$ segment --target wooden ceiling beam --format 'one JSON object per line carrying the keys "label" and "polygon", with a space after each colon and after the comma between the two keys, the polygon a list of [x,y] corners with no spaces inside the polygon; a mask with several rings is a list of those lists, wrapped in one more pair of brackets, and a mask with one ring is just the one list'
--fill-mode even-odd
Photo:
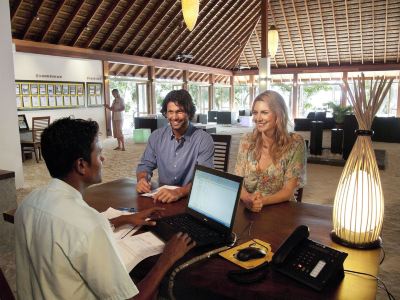
{"label": "wooden ceiling beam", "polygon": [[25,27],[22,33],[21,32],[22,39],[26,39],[27,33],[28,33],[31,26],[36,19],[36,18],[41,7],[43,3],[43,0],[38,0],[40,1],[34,2],[34,6],[32,10],[32,13],[31,18],[28,25],[26,26]]}
{"label": "wooden ceiling beam", "polygon": [[345,0],[345,10],[346,16],[347,34],[348,46],[349,56],[349,60],[350,64],[352,64],[351,49],[351,45],[350,32],[349,23],[348,6],[347,0]]}
{"label": "wooden ceiling beam", "polygon": [[[339,48],[338,36],[337,29],[336,20],[334,4],[333,0],[331,0],[332,16],[334,26],[335,36],[336,48],[338,64],[341,65],[341,62]],[[306,0],[305,1],[306,3]]]}
{"label": "wooden ceiling beam", "polygon": [[111,7],[107,8],[107,13],[103,16],[96,29],[97,30],[93,30],[92,33],[89,38],[83,45],[82,47],[85,48],[89,48],[91,44],[96,36],[100,31],[103,27],[106,22],[110,16],[114,11],[116,7],[120,2],[118,1],[113,1]]}
{"label": "wooden ceiling beam", "polygon": [[[316,66],[318,66],[318,59],[315,44],[314,34],[312,28],[310,16],[307,3],[307,0],[304,0],[304,5],[306,12],[308,23],[308,25],[310,33],[312,43],[313,51],[314,53]],[[334,0],[330,0],[332,1]]]}
{"label": "wooden ceiling beam", "polygon": [[[171,59],[176,59],[171,57],[180,49],[180,52],[184,53],[188,53],[196,55],[195,51],[189,50],[186,48],[192,43],[197,43],[198,39],[205,41],[204,34],[209,32],[208,27],[211,23],[209,22],[205,23],[208,19],[211,14],[212,10],[217,8],[218,1],[213,0],[208,2],[204,8],[200,10],[198,20],[195,27],[192,32],[189,32],[186,27],[186,25],[183,25],[184,27],[181,31],[178,38],[174,42],[169,45],[161,55],[161,57]],[[195,36],[194,33],[198,33]],[[195,32],[192,34],[190,33]]]}
{"label": "wooden ceiling beam", "polygon": [[363,40],[363,28],[362,17],[361,0],[358,1],[359,13],[359,19],[360,37],[360,42],[361,58],[361,62],[363,65],[364,61]]}
{"label": "wooden ceiling beam", "polygon": [[136,66],[134,65],[130,65],[126,72],[128,76],[134,77],[134,73],[131,73],[135,70]]}
{"label": "wooden ceiling beam", "polygon": [[375,11],[374,6],[375,8],[374,1],[375,0],[372,0],[372,62],[375,63]]}
{"label": "wooden ceiling beam", "polygon": [[158,67],[171,68],[217,74],[221,74],[229,76],[232,76],[232,71],[218,68],[197,65],[164,60],[117,53],[98,50],[80,48],[61,45],[57,45],[21,40],[13,39],[13,43],[15,43],[17,51],[40,54],[69,57],[102,60],[112,62],[142,65]]}
{"label": "wooden ceiling beam", "polygon": [[[305,67],[289,68],[275,69],[271,69],[271,74],[278,74],[311,73],[321,73],[344,72],[381,71],[400,70],[400,63],[385,64],[369,64],[349,65],[317,67]],[[254,69],[252,70],[247,70],[233,71],[233,76],[254,75],[258,75],[258,69]]]}
{"label": "wooden ceiling beam", "polygon": [[[388,23],[388,0],[386,0],[385,11],[385,32],[384,30],[385,35],[384,40],[384,63],[386,63],[387,57],[387,41]],[[399,40],[398,42],[400,42]]]}
{"label": "wooden ceiling beam", "polygon": [[[147,0],[145,5],[141,5],[141,9],[135,10],[134,9],[135,13],[133,17],[131,17],[130,21],[125,24],[124,28],[120,31],[122,34],[121,33],[117,40],[118,41],[113,42],[114,45],[111,51],[114,52],[116,48],[122,39],[126,34],[132,26],[134,23],[144,10],[149,2],[147,2]],[[102,46],[101,48],[103,48]]]}
{"label": "wooden ceiling beam", "polygon": [[135,1],[131,1],[129,7],[126,7],[123,11],[123,15],[118,17],[118,22],[115,22],[112,28],[108,30],[107,34],[105,36],[100,43],[100,47],[97,49],[103,49],[104,44],[108,41],[109,37],[113,34],[115,30],[121,23],[126,16],[131,10],[134,5]]}
{"label": "wooden ceiling beam", "polygon": [[305,62],[305,65],[308,66],[307,55],[306,55],[304,43],[302,33],[300,27],[299,21],[297,13],[297,9],[294,0],[292,0],[292,4],[295,18],[298,32],[302,48],[302,50]]}
{"label": "wooden ceiling beam", "polygon": [[[142,37],[138,40],[135,42],[136,48],[135,54],[137,55],[141,55],[140,50],[142,46],[143,42],[145,42],[151,35],[157,27],[158,23],[157,21],[157,23],[155,26],[151,26],[150,29],[151,30],[147,33],[142,33]],[[174,1],[170,1],[170,3],[166,6],[161,14],[162,16],[160,20],[161,21],[175,5],[178,2]],[[169,17],[167,21],[169,25],[172,21],[171,17],[170,19]],[[160,37],[157,35],[155,35],[156,40],[158,38]],[[164,30],[166,27],[167,26],[163,26]]]}
{"label": "wooden ceiling beam", "polygon": [[[288,65],[286,57],[285,50],[284,50],[281,38],[278,33],[278,38],[281,50],[281,54],[282,53],[285,65],[285,67],[288,67]],[[277,24],[275,19],[275,15],[270,2],[269,3],[269,12],[271,12],[272,19],[274,24],[276,25]],[[275,58],[274,59],[277,66],[277,62]]]}
{"label": "wooden ceiling beam", "polygon": [[318,0],[319,15],[320,19],[321,26],[322,28],[323,38],[325,53],[328,67],[330,64],[328,50],[326,39],[325,29],[322,11],[321,4],[320,0]]}
{"label": "wooden ceiling beam", "polygon": [[[146,28],[146,25],[150,20],[155,15],[162,5],[163,3],[163,1],[157,1],[157,5],[150,10],[149,16],[145,16],[137,27],[136,25],[135,28],[132,34],[131,33],[131,37],[126,46],[123,46],[123,51],[121,52],[125,54],[127,53],[127,49],[131,46],[136,37],[139,33],[139,32],[143,32],[143,33],[143,34],[147,35],[147,34],[142,31],[144,31],[144,28]],[[132,53],[133,55],[134,51],[130,53],[131,55]],[[114,51],[115,47],[113,50]]]}
{"label": "wooden ceiling beam", "polygon": [[43,42],[44,41],[46,36],[50,30],[50,29],[53,25],[55,20],[59,13],[61,9],[64,5],[67,0],[61,0],[63,1],[59,1],[56,8],[55,7],[55,12],[53,12],[50,20],[45,28],[42,32],[44,31],[44,32],[40,40]]}
{"label": "wooden ceiling beam", "polygon": [[[251,39],[252,33],[257,31],[257,26],[258,22],[259,21],[255,22],[254,28],[252,32],[249,35],[247,40],[244,44],[244,45],[240,51],[238,51],[238,55],[237,59],[233,58],[233,62],[230,62],[227,64],[233,67],[229,67],[232,69],[237,65],[240,60],[240,57],[243,52],[244,54],[244,49],[246,45],[250,44],[253,55],[256,62],[258,68],[258,65],[257,58],[255,54],[252,46],[251,45]],[[246,60],[247,62],[247,59]]]}
{"label": "wooden ceiling beam", "polygon": [[69,44],[75,47],[78,41],[82,35],[84,31],[85,30],[90,29],[89,23],[90,23],[93,17],[97,12],[101,6],[104,2],[104,0],[101,0],[90,13],[89,17],[86,17],[87,21],[85,21],[79,30],[79,33],[75,35],[75,36]]}
{"label": "wooden ceiling beam", "polygon": [[78,13],[82,7],[85,1],[84,0],[80,0],[79,5],[75,7],[75,9],[66,21],[66,26],[62,26],[65,28],[59,39],[56,42],[56,44],[60,44],[60,43],[63,39],[64,36],[68,30],[73,20]]}
{"label": "wooden ceiling beam", "polygon": [[10,9],[11,24],[12,23],[13,23],[15,15],[19,8],[22,3],[22,0],[17,0],[12,3],[14,4]]}
{"label": "wooden ceiling beam", "polygon": [[[262,46],[261,43],[260,38],[257,32],[257,24],[254,30],[254,34],[255,32],[256,39],[261,50]],[[256,64],[258,68],[259,66],[259,64],[256,58]],[[278,67],[275,58],[274,60],[275,62],[275,66]],[[249,41],[251,41],[250,39]]]}
{"label": "wooden ceiling beam", "polygon": [[288,39],[289,39],[290,46],[293,54],[294,62],[295,60],[295,65],[298,66],[298,63],[296,58],[296,54],[294,49],[293,44],[291,37],[288,23],[287,18],[285,13],[283,3],[282,5],[282,0],[279,0],[279,2],[282,13],[284,20],[285,25]]}

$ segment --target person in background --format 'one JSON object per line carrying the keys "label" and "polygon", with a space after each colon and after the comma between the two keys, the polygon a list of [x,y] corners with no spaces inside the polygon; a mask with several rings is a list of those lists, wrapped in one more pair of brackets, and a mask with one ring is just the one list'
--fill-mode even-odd
{"label": "person in background", "polygon": [[111,107],[107,104],[103,105],[112,112],[112,114],[113,136],[117,139],[118,145],[114,150],[118,150],[125,151],[125,148],[123,132],[123,111],[125,110],[125,106],[124,99],[120,97],[120,95],[118,89],[113,89],[112,94],[114,97],[113,103],[112,103]]}
{"label": "person in background", "polygon": [[294,192],[305,185],[306,181],[306,150],[303,138],[299,135],[295,133],[289,133],[287,129],[289,120],[287,107],[281,95],[274,91],[269,90],[262,93],[255,98],[252,107],[252,114],[255,125],[254,131],[243,136],[240,143],[235,170],[236,174],[244,177],[244,185],[241,192],[241,199],[247,208],[255,212],[261,211],[262,206],[282,202],[294,199]]}
{"label": "person in background", "polygon": [[191,96],[185,89],[171,91],[167,94],[162,104],[161,113],[168,119],[169,124],[156,130],[150,135],[147,146],[136,171],[137,179],[136,191],[140,193],[145,193],[150,192],[151,188],[150,181],[154,170],[158,168],[159,180],[160,185],[167,185],[180,186],[176,189],[161,189],[154,197],[155,201],[160,201],[166,203],[172,202],[188,195],[191,187],[191,182],[194,170],[196,164],[213,167],[214,144],[211,136],[203,130],[193,126],[190,121],[194,116],[196,110]]}
{"label": "person in background", "polygon": [[16,241],[16,263],[17,293],[19,299],[131,299],[153,299],[161,280],[170,267],[195,245],[187,235],[180,233],[174,236],[166,246],[154,267],[136,287],[129,275],[117,251],[115,239],[112,232],[112,226],[117,227],[125,224],[142,225],[152,225],[156,223],[149,218],[160,209],[153,208],[130,215],[125,215],[109,220],[86,203],[81,197],[88,186],[102,182],[102,164],[104,159],[98,137],[98,126],[96,122],[77,119],[63,118],[54,122],[44,130],[41,140],[42,153],[52,179],[48,185],[29,194],[16,211],[15,219]]}

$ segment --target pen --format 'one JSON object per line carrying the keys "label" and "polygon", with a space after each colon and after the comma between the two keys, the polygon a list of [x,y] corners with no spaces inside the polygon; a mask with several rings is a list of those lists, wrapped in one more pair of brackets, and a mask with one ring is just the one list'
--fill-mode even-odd
{"label": "pen", "polygon": [[136,208],[132,207],[120,207],[116,209],[118,210],[128,212],[136,212]]}

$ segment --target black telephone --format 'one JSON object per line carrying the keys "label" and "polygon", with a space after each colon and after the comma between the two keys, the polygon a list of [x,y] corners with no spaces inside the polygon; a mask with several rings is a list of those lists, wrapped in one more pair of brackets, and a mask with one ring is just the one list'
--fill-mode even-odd
{"label": "black telephone", "polygon": [[274,269],[318,291],[322,291],[327,285],[332,285],[337,284],[344,278],[343,263],[348,254],[331,248],[308,239],[309,235],[309,230],[307,226],[301,225],[295,229],[293,233],[289,236],[276,252],[272,259]]}

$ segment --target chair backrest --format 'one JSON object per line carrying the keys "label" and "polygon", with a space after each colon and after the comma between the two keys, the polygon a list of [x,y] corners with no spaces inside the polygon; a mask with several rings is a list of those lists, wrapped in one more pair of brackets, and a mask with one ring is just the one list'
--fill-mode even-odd
{"label": "chair backrest", "polygon": [[294,197],[297,202],[302,202],[302,200],[303,188],[300,188],[296,190],[294,194]]}
{"label": "chair backrest", "polygon": [[42,132],[50,123],[50,116],[47,116],[43,117],[33,117],[32,120],[32,133],[33,141],[36,142],[40,142]]}
{"label": "chair backrest", "polygon": [[212,137],[214,142],[214,168],[222,171],[227,172],[228,168],[229,157],[231,140],[232,136],[231,135],[227,135],[211,134]]}
{"label": "chair backrest", "polygon": [[0,299],[5,300],[11,300],[15,299],[10,287],[0,267]]}

